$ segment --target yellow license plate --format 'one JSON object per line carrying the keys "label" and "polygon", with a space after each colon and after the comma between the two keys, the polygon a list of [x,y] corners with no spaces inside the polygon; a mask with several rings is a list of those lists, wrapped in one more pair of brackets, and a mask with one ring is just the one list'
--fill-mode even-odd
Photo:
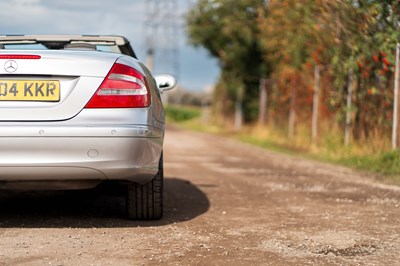
{"label": "yellow license plate", "polygon": [[0,101],[39,101],[56,102],[60,100],[60,82],[53,80],[0,80]]}

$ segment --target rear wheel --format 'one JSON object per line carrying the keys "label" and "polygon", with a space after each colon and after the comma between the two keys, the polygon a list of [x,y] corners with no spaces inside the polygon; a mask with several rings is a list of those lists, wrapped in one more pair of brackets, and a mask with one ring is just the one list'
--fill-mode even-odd
{"label": "rear wheel", "polygon": [[127,198],[127,202],[126,204],[127,208],[128,218],[136,220],[151,220],[160,219],[163,214],[163,157],[161,154],[159,165],[159,169],[157,175],[149,183],[142,185],[134,183],[128,185]]}

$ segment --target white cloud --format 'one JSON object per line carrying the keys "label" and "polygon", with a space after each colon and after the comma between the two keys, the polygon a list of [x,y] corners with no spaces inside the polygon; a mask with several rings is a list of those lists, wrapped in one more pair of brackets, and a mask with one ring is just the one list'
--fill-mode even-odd
{"label": "white cloud", "polygon": [[[71,33],[100,34],[124,32],[133,35],[139,34],[143,25],[144,17],[140,15],[144,11],[143,3],[132,4],[132,1],[119,1],[117,5],[114,1],[101,1],[100,6],[98,1],[93,0],[81,1],[74,0],[62,1],[36,0],[15,0],[7,2],[0,2],[0,12],[1,32],[10,33],[14,33],[12,31],[19,33]],[[140,14],[134,16],[131,14]]]}

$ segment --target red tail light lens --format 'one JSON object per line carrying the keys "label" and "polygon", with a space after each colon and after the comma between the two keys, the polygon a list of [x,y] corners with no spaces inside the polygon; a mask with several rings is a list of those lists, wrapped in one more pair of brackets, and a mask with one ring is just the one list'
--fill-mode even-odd
{"label": "red tail light lens", "polygon": [[116,63],[112,68],[103,82],[95,94],[88,103],[85,108],[141,108],[150,106],[151,98],[144,76],[132,67],[122,64]]}

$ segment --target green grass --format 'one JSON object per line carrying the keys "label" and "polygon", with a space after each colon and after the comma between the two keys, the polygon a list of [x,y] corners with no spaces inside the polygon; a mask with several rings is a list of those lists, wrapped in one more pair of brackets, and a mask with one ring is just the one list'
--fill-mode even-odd
{"label": "green grass", "polygon": [[168,121],[176,124],[183,128],[192,130],[217,134],[237,139],[240,141],[270,150],[305,158],[347,166],[353,168],[379,174],[383,176],[390,183],[400,185],[400,151],[390,151],[385,143],[370,143],[362,145],[354,144],[348,147],[343,146],[343,140],[338,136],[337,132],[329,132],[324,135],[316,145],[312,145],[307,134],[299,134],[295,140],[289,141],[281,131],[266,129],[267,128],[258,129],[255,127],[247,127],[240,133],[235,133],[231,130],[217,125],[219,123],[203,123],[201,116],[201,110],[198,108],[174,106],[168,106],[166,112]]}
{"label": "green grass", "polygon": [[201,107],[183,106],[168,105],[165,109],[167,123],[173,123],[178,126],[185,129],[196,131],[218,134],[223,133],[222,128],[216,125],[211,125],[205,121],[203,121]]}
{"label": "green grass", "polygon": [[386,175],[400,175],[400,155],[399,151],[392,151],[388,152],[383,152],[377,155],[355,156],[351,156],[340,159],[336,161],[341,164],[360,169],[369,170],[378,173]]}

